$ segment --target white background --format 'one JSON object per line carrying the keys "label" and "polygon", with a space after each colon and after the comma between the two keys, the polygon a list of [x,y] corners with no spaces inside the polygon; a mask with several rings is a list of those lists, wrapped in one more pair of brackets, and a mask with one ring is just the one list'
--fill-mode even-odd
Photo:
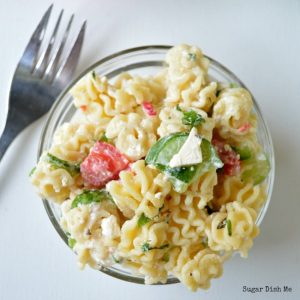
{"label": "white background", "polygon": [[[300,125],[300,3],[296,1],[187,1],[89,0],[55,1],[53,15],[57,15],[61,8],[65,8],[67,16],[75,12],[77,25],[85,19],[89,22],[79,68],[80,71],[96,60],[121,49],[148,44],[177,44],[183,42],[199,45],[206,53],[226,65],[242,79],[257,98],[271,130],[276,152],[276,180],[271,204],[248,260],[243,260],[237,256],[225,265],[224,276],[220,279],[212,281],[211,290],[192,293],[180,284],[168,286],[143,286],[123,282],[88,268],[81,273],[76,266],[75,257],[58,236],[47,217],[41,202],[35,194],[28,181],[28,172],[35,163],[38,140],[45,117],[30,126],[15,140],[0,165],[0,299],[135,299],[142,300],[165,299],[300,299],[300,233],[299,203],[300,187],[299,177],[300,153],[299,129]],[[3,127],[10,80],[17,62],[34,28],[50,2],[38,0],[0,0],[0,120]],[[241,289],[245,285],[250,287],[270,285],[279,286],[288,285],[294,289],[291,294],[244,294]]]}

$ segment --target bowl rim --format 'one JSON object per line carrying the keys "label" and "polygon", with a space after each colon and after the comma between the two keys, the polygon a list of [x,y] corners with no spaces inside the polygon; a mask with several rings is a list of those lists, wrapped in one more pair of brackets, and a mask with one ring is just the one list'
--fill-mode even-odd
{"label": "bowl rim", "polygon": [[[37,161],[38,161],[43,151],[46,133],[57,107],[72,87],[83,77],[97,67],[115,58],[121,57],[127,54],[150,50],[163,50],[167,51],[174,46],[168,45],[163,45],[155,44],[153,45],[147,45],[129,48],[116,52],[96,61],[77,75],[64,89],[57,97],[55,101],[47,115],[47,119],[43,127],[38,146],[37,157]],[[215,66],[235,80],[240,86],[248,90],[251,95],[259,117],[266,132],[267,141],[270,149],[270,161],[271,169],[269,175],[271,179],[268,190],[267,198],[265,202],[257,216],[256,222],[257,226],[260,226],[269,206],[273,190],[275,175],[275,159],[274,146],[269,128],[261,112],[260,107],[251,92],[241,80],[230,70],[216,60],[205,54],[203,54],[210,62],[210,64]],[[141,284],[145,284],[144,278],[133,277],[131,274],[126,275],[117,271],[112,267],[101,266],[98,270],[107,275],[129,282]],[[68,244],[67,237],[54,215],[48,200],[42,199],[44,207],[51,222],[55,229],[67,246]],[[153,285],[159,285],[179,283],[180,281],[174,277],[168,277],[167,282],[165,283],[156,283]]]}

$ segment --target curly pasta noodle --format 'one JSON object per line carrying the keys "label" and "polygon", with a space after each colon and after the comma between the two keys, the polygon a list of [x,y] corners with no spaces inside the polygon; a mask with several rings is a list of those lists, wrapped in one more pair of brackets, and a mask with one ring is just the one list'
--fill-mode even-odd
{"label": "curly pasta noodle", "polygon": [[204,87],[208,80],[207,77],[207,73],[209,61],[204,57],[200,49],[196,47],[185,45],[181,45],[173,48],[167,53],[166,61],[168,65],[167,74],[167,83],[168,87],[167,92],[167,102],[175,105],[180,102],[184,107],[191,107],[198,102],[200,90]]}
{"label": "curly pasta noodle", "polygon": [[171,196],[173,197],[168,206],[170,212],[169,217],[169,230],[168,228],[169,239],[173,245],[182,246],[189,245],[201,241],[201,236],[204,236],[204,233],[206,216],[205,212],[197,207],[196,200],[191,203],[185,203],[185,201],[192,201],[191,197],[187,197],[182,202],[180,195],[175,195],[178,197]]}
{"label": "curly pasta noodle", "polygon": [[223,205],[235,201],[244,204],[258,212],[266,198],[264,185],[254,185],[250,182],[243,182],[239,177],[235,176],[227,177],[224,178],[215,188],[215,195],[213,201],[212,201],[215,208],[220,209]]}
{"label": "curly pasta noodle", "polygon": [[[138,225],[138,217],[136,216],[133,218],[125,222],[121,230],[121,240],[118,247],[117,252],[121,257],[125,258],[123,265],[131,268],[135,270],[140,274],[146,275],[146,282],[149,283],[166,282],[167,276],[167,272],[163,265],[163,258],[168,248],[167,233],[167,228],[168,226],[166,222],[149,223],[140,228]],[[149,250],[144,252],[142,247],[146,242],[149,246]]]}
{"label": "curly pasta noodle", "polygon": [[[189,126],[183,124],[182,119],[183,113],[171,106],[167,106],[162,108],[159,114],[160,124],[157,130],[158,135],[161,137],[166,136],[172,133],[185,131],[189,131]],[[198,127],[197,130],[200,135],[209,140],[211,140],[214,126],[214,119],[207,117],[207,114],[202,110],[196,108],[192,109],[202,116],[206,121]]]}
{"label": "curly pasta noodle", "polygon": [[216,186],[217,182],[217,176],[215,168],[210,170],[202,175],[194,182],[189,186],[187,191],[186,194],[189,195],[189,194],[198,199],[198,204],[197,204],[200,209],[202,209],[206,206],[209,201],[213,199],[213,194],[214,186]]}
{"label": "curly pasta noodle", "polygon": [[116,181],[112,181],[107,184],[107,190],[109,191],[117,205],[124,215],[126,217],[131,218],[135,213],[140,214],[145,213],[145,215],[151,218],[157,215],[164,202],[164,198],[169,192],[171,188],[171,184],[165,179],[164,175],[155,169],[146,166],[144,160],[139,160],[131,165],[131,170],[120,172],[120,180]]}
{"label": "curly pasta noodle", "polygon": [[116,89],[116,99],[122,95],[118,95],[119,92],[123,93],[132,100],[136,104],[141,104],[145,101],[155,103],[160,103],[165,97],[166,91],[162,82],[159,77],[153,77],[149,76],[145,78],[138,76],[132,76],[127,73],[122,73],[117,79],[114,85]]}
{"label": "curly pasta noodle", "polygon": [[74,99],[74,103],[76,107],[81,109],[89,121],[101,126],[105,127],[110,118],[119,114],[133,112],[134,108],[145,101],[157,103],[164,98],[165,94],[164,88],[160,81],[150,77],[146,79],[138,76],[133,77],[126,73],[124,73],[118,77],[114,85],[108,83],[107,78],[98,76],[94,73],[90,73],[83,78],[72,88],[70,92]]}
{"label": "curly pasta noodle", "polygon": [[202,109],[207,112],[209,112],[210,111],[212,106],[214,105],[217,100],[216,94],[217,90],[217,86],[218,86],[216,82],[212,82],[210,83],[200,91],[199,95],[199,99],[197,102],[193,102],[193,106]]}
{"label": "curly pasta noodle", "polygon": [[70,194],[72,189],[75,188],[75,184],[78,178],[73,178],[66,170],[62,169],[54,169],[51,164],[48,163],[46,159],[46,152],[41,157],[38,163],[34,172],[30,177],[30,182],[34,185],[40,196],[44,199],[51,200],[55,202],[60,203],[68,198]]}
{"label": "curly pasta noodle", "polygon": [[190,246],[176,247],[170,250],[169,254],[170,258],[168,263],[166,263],[166,267],[169,272],[177,277],[189,288],[194,291],[198,289],[198,288],[207,289],[210,287],[210,283],[211,279],[220,277],[223,272],[223,263],[224,259],[219,255],[208,248],[204,248],[198,244],[197,246]]}
{"label": "curly pasta noodle", "polygon": [[[106,265],[111,263],[111,255],[115,250],[120,240],[120,221],[116,207],[112,202],[107,200],[100,203],[94,203],[87,205],[80,205],[74,208],[71,208],[72,200],[67,200],[61,205],[62,213],[61,224],[63,228],[76,242],[73,248],[77,255],[80,266],[83,267],[87,264],[94,268],[99,268],[102,264]],[[103,225],[108,219],[113,224],[114,228],[108,235],[104,230]]]}
{"label": "curly pasta noodle", "polygon": [[[225,88],[221,93],[216,104],[214,105],[213,110],[213,118],[215,121],[215,125],[221,137],[231,142],[237,141],[239,142],[247,140],[252,136],[255,135],[256,129],[256,118],[252,113],[253,103],[252,98],[249,92],[243,88]],[[243,126],[249,126],[248,130],[242,130]]]}
{"label": "curly pasta noodle", "polygon": [[53,138],[53,142],[49,151],[52,154],[60,158],[61,159],[76,163],[81,162],[88,154],[91,147],[92,147],[96,140],[98,140],[104,132],[103,130],[99,130],[99,128],[92,124],[66,123],[65,123],[56,131]]}
{"label": "curly pasta noodle", "polygon": [[172,245],[179,246],[185,246],[199,243],[205,235],[205,224],[207,216],[206,212],[203,209],[207,202],[211,200],[213,196],[213,187],[216,183],[216,176],[215,171],[209,171],[192,184],[185,193],[181,194],[171,190],[170,196],[166,198],[164,208],[161,213],[166,215],[169,225],[168,233],[169,239],[172,243]]}
{"label": "curly pasta noodle", "polygon": [[126,115],[122,114],[116,116],[111,120],[106,129],[106,136],[110,139],[112,139],[117,148],[129,158],[134,161],[146,156],[147,153],[150,147],[156,142],[157,138],[155,133],[156,131],[156,125],[154,121],[137,113],[130,113]]}
{"label": "curly pasta noodle", "polygon": [[[259,232],[259,230],[255,223],[257,215],[254,209],[250,208],[245,205],[238,202],[232,202],[225,205],[220,212],[214,213],[209,217],[207,224],[206,233],[208,237],[208,244],[211,249],[215,251],[225,250],[226,251],[239,250],[242,257],[247,257],[248,250],[252,247],[253,241],[252,243],[253,238],[257,236]],[[224,220],[230,220],[231,224],[231,229],[228,229],[228,223],[224,226],[220,226]]]}

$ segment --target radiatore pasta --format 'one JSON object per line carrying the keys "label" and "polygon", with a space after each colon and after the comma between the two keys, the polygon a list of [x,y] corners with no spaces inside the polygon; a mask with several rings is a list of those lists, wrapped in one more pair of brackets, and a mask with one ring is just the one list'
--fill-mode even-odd
{"label": "radiatore pasta", "polygon": [[[215,81],[208,75],[209,61],[197,46],[181,45],[169,49],[166,58],[166,65],[160,73],[146,77],[125,73],[120,74],[114,81],[92,71],[73,86],[71,93],[77,112],[70,121],[61,125],[54,135],[50,148],[42,156],[29,178],[42,198],[55,202],[61,210],[61,225],[69,239],[69,245],[76,254],[80,268],[88,265],[96,269],[118,264],[145,278],[145,284],[166,283],[169,276],[174,276],[191,290],[208,289],[212,280],[223,275],[223,265],[233,252],[239,252],[242,257],[246,257],[259,231],[255,221],[266,198],[264,181],[270,170],[270,163],[256,137],[257,123],[250,92],[234,83],[230,84]],[[176,157],[177,165],[172,163]]]}

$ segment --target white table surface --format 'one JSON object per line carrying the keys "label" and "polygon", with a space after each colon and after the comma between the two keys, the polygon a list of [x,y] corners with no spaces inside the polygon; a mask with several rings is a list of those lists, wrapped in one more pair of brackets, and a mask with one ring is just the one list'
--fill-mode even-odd
{"label": "white table surface", "polygon": [[[0,299],[138,299],[170,299],[300,299],[300,236],[299,232],[300,224],[299,212],[300,196],[299,168],[300,164],[300,142],[299,138],[300,118],[300,1],[174,1],[102,0],[94,1],[59,0],[55,3],[54,15],[58,15],[59,9],[65,8],[66,15],[75,12],[77,25],[84,19],[88,19],[88,27],[79,67],[79,71],[98,59],[116,51],[130,47],[148,44],[177,44],[183,42],[199,45],[206,53],[220,61],[232,70],[246,83],[258,100],[272,133],[276,154],[276,177],[273,196],[269,210],[261,227],[261,231],[247,260],[236,257],[225,265],[224,276],[220,279],[212,281],[212,288],[208,291],[189,292],[182,284],[167,286],[143,286],[120,281],[88,268],[83,272],[78,270],[74,256],[61,240],[48,219],[42,203],[35,194],[28,180],[28,172],[35,163],[38,142],[45,117],[25,129],[14,142],[0,164]],[[10,80],[17,62],[33,30],[51,1],[31,0],[0,0],[0,120],[3,127]],[[293,288],[293,293],[273,293],[249,294],[241,292],[244,285],[251,287],[287,285]]]}

